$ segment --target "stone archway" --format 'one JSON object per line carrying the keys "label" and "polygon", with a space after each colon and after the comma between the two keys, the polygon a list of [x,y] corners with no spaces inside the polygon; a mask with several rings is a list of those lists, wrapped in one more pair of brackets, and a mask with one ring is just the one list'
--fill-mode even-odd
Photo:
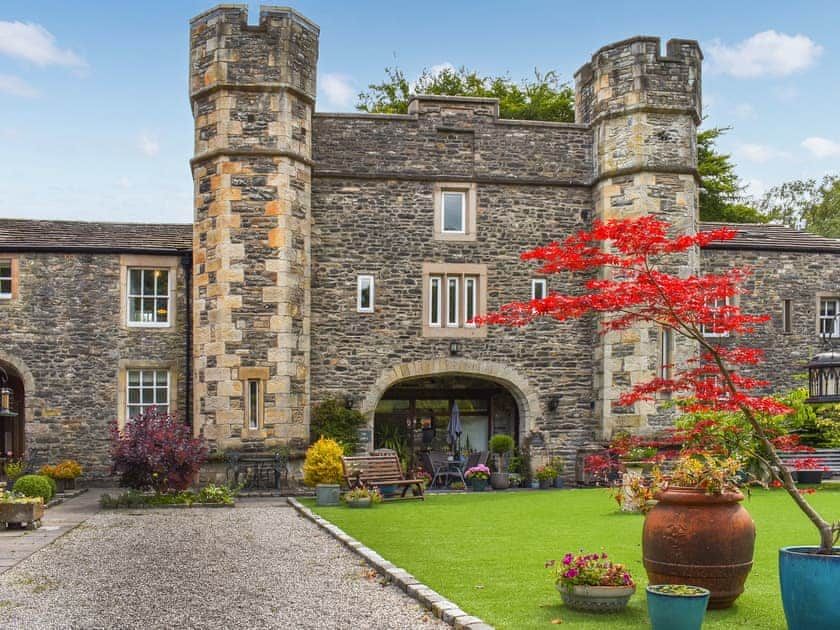
{"label": "stone archway", "polygon": [[35,385],[34,379],[31,372],[22,361],[13,356],[0,352],[0,366],[5,372],[8,379],[6,386],[12,389],[14,400],[13,409],[18,413],[17,417],[5,419],[0,427],[0,450],[4,454],[11,451],[14,457],[22,457],[26,456],[27,445],[26,434],[27,421],[33,417],[34,409],[32,404]]}
{"label": "stone archway", "polygon": [[375,410],[379,401],[387,390],[399,382],[412,379],[438,375],[457,374],[477,377],[493,381],[505,387],[515,399],[519,413],[520,435],[525,435],[536,426],[536,419],[540,414],[540,403],[536,392],[525,377],[518,372],[503,364],[486,361],[456,358],[442,358],[440,359],[415,361],[396,365],[383,371],[370,389],[360,405],[360,411],[367,419],[372,434]]}

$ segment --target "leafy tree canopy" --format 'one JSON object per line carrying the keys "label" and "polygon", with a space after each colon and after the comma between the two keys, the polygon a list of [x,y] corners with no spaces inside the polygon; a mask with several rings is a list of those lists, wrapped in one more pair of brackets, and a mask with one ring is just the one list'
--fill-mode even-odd
{"label": "leafy tree canopy", "polygon": [[829,237],[840,238],[840,175],[826,175],[819,181],[813,178],[786,182],[767,191],[760,201],[759,208],[773,220],[797,229],[801,229]]}
{"label": "leafy tree canopy", "polygon": [[[414,84],[409,81],[402,70],[397,67],[385,68],[386,81],[368,86],[368,91],[359,93],[357,110],[374,113],[407,113],[410,94],[423,94],[498,98],[501,118],[563,122],[574,122],[574,91],[569,85],[561,82],[555,70],[543,74],[535,69],[534,78],[517,83],[506,77],[483,76],[476,71],[462,66],[458,69],[446,67],[437,72],[425,68]],[[730,155],[716,152],[715,141],[729,129],[717,127],[699,132],[697,137],[698,167],[701,179],[700,202],[700,220],[748,223],[766,222],[769,218],[744,201],[743,188]]]}

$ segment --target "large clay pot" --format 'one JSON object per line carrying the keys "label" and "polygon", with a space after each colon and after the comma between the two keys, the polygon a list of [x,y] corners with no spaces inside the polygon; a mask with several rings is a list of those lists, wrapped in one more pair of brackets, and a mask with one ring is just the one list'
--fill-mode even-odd
{"label": "large clay pot", "polygon": [[743,591],[746,578],[751,570],[755,537],[755,526],[749,514],[739,503],[745,497],[737,490],[711,496],[700,489],[672,487],[658,495],[659,501],[647,515],[643,533],[643,557],[650,584],[688,584],[704,587],[711,591],[709,609],[728,608]]}

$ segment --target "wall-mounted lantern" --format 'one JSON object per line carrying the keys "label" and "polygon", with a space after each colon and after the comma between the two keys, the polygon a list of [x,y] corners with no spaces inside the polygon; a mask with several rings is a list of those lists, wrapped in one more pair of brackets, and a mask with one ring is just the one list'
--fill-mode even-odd
{"label": "wall-mounted lantern", "polygon": [[832,350],[816,354],[807,365],[809,378],[809,396],[805,402],[812,403],[829,403],[840,402],[840,352]]}
{"label": "wall-mounted lantern", "polygon": [[8,381],[8,376],[4,369],[0,367],[0,417],[15,417],[19,414],[13,411],[13,390],[5,385]]}

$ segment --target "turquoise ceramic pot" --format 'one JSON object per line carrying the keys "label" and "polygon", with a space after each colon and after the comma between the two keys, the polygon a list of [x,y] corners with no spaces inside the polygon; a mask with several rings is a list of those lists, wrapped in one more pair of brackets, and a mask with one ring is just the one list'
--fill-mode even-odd
{"label": "turquoise ceramic pot", "polygon": [[488,479],[471,479],[470,482],[472,490],[476,492],[482,492],[486,490],[488,483]]}
{"label": "turquoise ceramic pot", "polygon": [[779,569],[783,606],[789,630],[837,630],[840,619],[840,598],[837,594],[837,586],[840,582],[840,547],[834,547],[835,555],[822,555],[814,553],[818,547],[785,547],[779,551]]}
{"label": "turquoise ceramic pot", "polygon": [[699,630],[702,626],[710,596],[710,591],[704,588],[694,587],[698,592],[694,594],[672,594],[660,591],[674,585],[663,585],[649,585],[646,589],[648,610],[653,630]]}

